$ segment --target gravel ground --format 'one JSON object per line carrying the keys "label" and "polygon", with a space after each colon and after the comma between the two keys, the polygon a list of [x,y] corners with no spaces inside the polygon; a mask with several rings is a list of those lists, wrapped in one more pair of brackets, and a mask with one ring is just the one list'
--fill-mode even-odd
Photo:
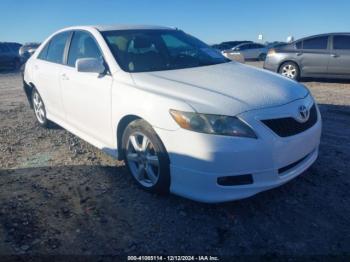
{"label": "gravel ground", "polygon": [[255,254],[272,256],[277,255],[333,254],[338,255],[350,253],[350,195],[349,191],[350,175],[350,81],[304,81],[318,101],[322,113],[324,126],[319,158],[311,168],[299,177],[283,186],[257,195],[246,200],[214,205],[202,204],[171,195],[164,197],[145,192],[135,185],[122,162],[117,162],[58,126],[47,130],[41,128],[36,124],[33,112],[29,108],[22,90],[20,73],[4,73],[0,74],[0,254],[43,254],[50,255],[59,254],[92,255],[140,254],[189,254],[230,255]]}

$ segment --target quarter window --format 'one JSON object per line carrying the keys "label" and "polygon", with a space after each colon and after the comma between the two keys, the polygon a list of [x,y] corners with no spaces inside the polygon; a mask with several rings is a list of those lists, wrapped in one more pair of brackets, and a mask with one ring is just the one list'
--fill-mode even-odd
{"label": "quarter window", "polygon": [[90,34],[82,31],[76,31],[78,32],[74,32],[73,38],[70,47],[68,58],[68,65],[74,67],[77,60],[81,58],[93,58],[102,59],[102,55],[100,50],[96,43],[96,42]]}
{"label": "quarter window", "polygon": [[46,60],[55,63],[63,63],[63,56],[66,43],[70,32],[63,32],[53,37],[50,42],[47,53],[46,58]]}
{"label": "quarter window", "polygon": [[333,37],[333,49],[342,50],[350,50],[350,35],[338,35]]}
{"label": "quarter window", "polygon": [[317,37],[304,40],[303,43],[303,49],[327,49],[328,40],[328,36],[320,36],[322,37]]}

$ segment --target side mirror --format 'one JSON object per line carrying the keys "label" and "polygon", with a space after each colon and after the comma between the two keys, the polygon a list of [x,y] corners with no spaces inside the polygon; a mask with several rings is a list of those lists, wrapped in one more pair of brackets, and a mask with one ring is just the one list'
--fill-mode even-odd
{"label": "side mirror", "polygon": [[76,60],[76,68],[78,72],[93,73],[102,74],[104,73],[106,69],[103,63],[103,61],[102,59],[92,58],[81,58]]}

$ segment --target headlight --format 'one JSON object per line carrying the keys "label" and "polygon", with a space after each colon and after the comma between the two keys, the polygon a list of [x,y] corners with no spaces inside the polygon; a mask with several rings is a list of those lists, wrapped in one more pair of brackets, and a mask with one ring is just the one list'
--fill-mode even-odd
{"label": "headlight", "polygon": [[224,116],[220,115],[202,114],[197,113],[193,112],[185,112],[174,110],[170,110],[170,113],[175,121],[183,128],[189,130],[203,133],[221,135],[242,137],[257,138],[257,137],[253,130],[246,124],[236,117]]}

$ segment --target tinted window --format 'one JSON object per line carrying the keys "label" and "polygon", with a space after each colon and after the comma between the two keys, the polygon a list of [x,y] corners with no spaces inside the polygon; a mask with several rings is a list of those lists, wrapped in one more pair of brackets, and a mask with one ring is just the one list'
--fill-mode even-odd
{"label": "tinted window", "polygon": [[333,37],[333,49],[345,50],[349,50],[350,48],[350,35],[338,35]]}
{"label": "tinted window", "polygon": [[260,44],[253,44],[253,48],[263,48],[264,46]]}
{"label": "tinted window", "polygon": [[74,33],[72,41],[70,47],[68,58],[68,65],[74,67],[77,59],[84,58],[102,58],[102,55],[95,41],[92,36],[88,33],[80,31],[78,31]]}
{"label": "tinted window", "polygon": [[49,47],[50,43],[51,42],[47,43],[38,56],[39,59],[46,60]]}
{"label": "tinted window", "polygon": [[241,50],[245,50],[250,48],[252,46],[250,44],[246,44],[238,47],[240,51]]}
{"label": "tinted window", "polygon": [[302,41],[297,42],[295,45],[297,50],[298,49],[302,49]]}
{"label": "tinted window", "polygon": [[63,56],[66,43],[67,40],[70,33],[68,32],[64,32],[55,36],[51,39],[46,58],[46,60],[51,62],[58,63],[63,63]]}
{"label": "tinted window", "polygon": [[303,49],[327,49],[328,40],[328,36],[321,36],[323,37],[318,37],[307,39],[303,41]]}

